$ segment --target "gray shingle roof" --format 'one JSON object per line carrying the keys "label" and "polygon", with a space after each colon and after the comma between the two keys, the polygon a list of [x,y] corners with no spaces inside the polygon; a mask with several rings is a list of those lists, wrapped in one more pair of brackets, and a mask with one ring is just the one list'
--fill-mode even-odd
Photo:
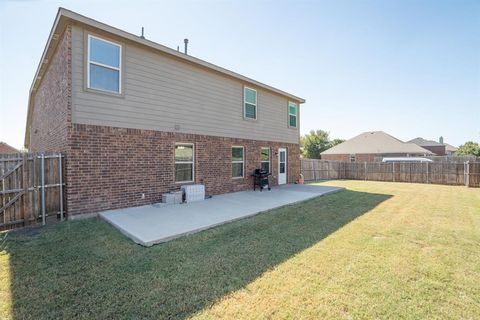
{"label": "gray shingle roof", "polygon": [[416,137],[418,138],[413,139],[407,142],[409,143],[413,143],[420,146],[440,146],[444,145],[440,143],[432,140],[427,140],[420,137]]}
{"label": "gray shingle roof", "polygon": [[322,155],[333,154],[390,154],[401,153],[410,154],[433,155],[432,152],[412,143],[406,143],[382,131],[375,131],[371,132],[365,132],[331,148],[321,153]]}

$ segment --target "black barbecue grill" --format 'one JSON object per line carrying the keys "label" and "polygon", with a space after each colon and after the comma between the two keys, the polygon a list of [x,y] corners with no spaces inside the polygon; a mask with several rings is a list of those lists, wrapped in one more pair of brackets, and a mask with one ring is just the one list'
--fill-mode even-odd
{"label": "black barbecue grill", "polygon": [[267,186],[269,191],[270,190],[271,190],[269,183],[269,179],[268,178],[271,174],[266,171],[267,170],[259,169],[255,169],[253,174],[252,175],[254,178],[254,191],[256,190],[256,186],[258,186],[260,187],[260,191],[262,191],[265,186]]}

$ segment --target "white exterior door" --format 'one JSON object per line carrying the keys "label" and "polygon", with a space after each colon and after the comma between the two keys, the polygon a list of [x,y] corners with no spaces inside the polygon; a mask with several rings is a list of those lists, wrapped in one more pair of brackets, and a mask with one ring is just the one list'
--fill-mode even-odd
{"label": "white exterior door", "polygon": [[287,150],[284,148],[279,148],[278,151],[278,179],[278,183],[279,185],[288,183],[287,182]]}

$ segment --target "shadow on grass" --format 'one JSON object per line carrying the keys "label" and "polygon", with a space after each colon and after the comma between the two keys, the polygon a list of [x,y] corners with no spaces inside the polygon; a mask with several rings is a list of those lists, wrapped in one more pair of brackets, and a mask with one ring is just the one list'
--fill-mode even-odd
{"label": "shadow on grass", "polygon": [[4,243],[3,254],[8,255],[12,304],[12,317],[16,319],[36,319],[57,318],[80,319],[156,318],[184,319],[207,307],[228,293],[242,288],[267,271],[305,249],[310,247],[389,198],[389,195],[367,193],[345,190],[340,192],[276,210],[149,248],[136,245],[106,223],[98,219],[70,222],[44,229],[39,233],[10,233]]}

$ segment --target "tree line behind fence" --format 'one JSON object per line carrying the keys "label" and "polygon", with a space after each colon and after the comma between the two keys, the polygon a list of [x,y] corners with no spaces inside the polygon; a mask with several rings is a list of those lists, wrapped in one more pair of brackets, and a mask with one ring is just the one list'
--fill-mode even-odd
{"label": "tree line behind fence", "polygon": [[64,202],[65,204],[64,180],[64,160],[62,155],[58,153],[52,153],[38,154],[31,153],[27,154],[0,155],[0,230],[10,229],[39,223],[44,224],[63,219],[65,213]]}
{"label": "tree line behind fence", "polygon": [[465,163],[451,162],[400,162],[394,163],[372,162],[350,162],[326,161],[315,159],[301,159],[301,171],[306,181],[337,179],[369,180],[378,181],[405,182],[456,185],[464,185],[472,187],[480,187],[480,162],[463,162]]}

